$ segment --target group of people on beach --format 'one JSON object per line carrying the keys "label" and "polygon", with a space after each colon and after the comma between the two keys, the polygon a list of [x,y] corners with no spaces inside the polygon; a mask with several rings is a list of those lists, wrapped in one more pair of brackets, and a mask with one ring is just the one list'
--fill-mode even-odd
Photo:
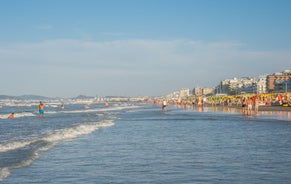
{"label": "group of people on beach", "polygon": [[259,101],[258,98],[254,97],[252,98],[243,98],[242,101],[242,114],[247,115],[252,115],[253,109],[254,106],[254,113],[257,114],[258,112],[259,105]]}
{"label": "group of people on beach", "polygon": [[[217,103],[213,100],[211,101],[207,101],[207,100],[200,97],[198,98],[191,101],[189,100],[174,101],[165,99],[158,100],[154,100],[153,104],[154,103],[157,104],[161,104],[162,108],[162,111],[165,112],[168,104],[172,104],[176,106],[177,107],[181,106],[186,109],[188,108],[191,103],[194,109],[195,106],[204,108],[208,104],[212,105],[212,107],[216,107]],[[260,102],[259,98],[256,96],[252,97],[244,97],[237,102],[240,104],[241,104],[242,114],[245,115],[252,115],[253,113],[257,114],[259,110],[259,106]],[[226,102],[220,103],[218,104],[222,106],[223,107],[235,107],[239,105],[234,105],[230,99],[228,99],[224,101]]]}

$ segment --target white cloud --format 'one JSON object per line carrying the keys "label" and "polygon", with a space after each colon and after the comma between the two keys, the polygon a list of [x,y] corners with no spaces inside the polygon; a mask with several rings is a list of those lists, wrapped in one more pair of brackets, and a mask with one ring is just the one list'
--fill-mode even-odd
{"label": "white cloud", "polygon": [[286,69],[290,69],[291,51],[270,51],[248,50],[246,45],[237,41],[223,42],[211,42],[180,40],[172,40],[168,41],[158,40],[120,40],[104,42],[100,42],[72,40],[50,40],[46,41],[33,43],[24,43],[5,45],[0,45],[0,76],[3,80],[12,73],[6,68],[12,69],[14,72],[9,82],[2,82],[7,86],[4,92],[8,93],[12,93],[12,89],[19,88],[18,92],[25,91],[22,93],[33,93],[32,89],[37,86],[43,90],[43,95],[54,96],[73,96],[81,93],[90,91],[91,95],[97,94],[110,95],[161,95],[183,87],[188,87],[192,88],[196,85],[205,86],[214,86],[221,80],[225,78],[249,76],[257,76],[261,74],[277,72]]}

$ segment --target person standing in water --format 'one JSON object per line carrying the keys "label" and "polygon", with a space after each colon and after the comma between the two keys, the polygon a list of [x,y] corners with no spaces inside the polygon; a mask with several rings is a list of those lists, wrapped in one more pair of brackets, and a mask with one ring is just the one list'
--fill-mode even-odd
{"label": "person standing in water", "polygon": [[247,101],[247,115],[252,115],[252,111],[253,101],[250,97]]}
{"label": "person standing in water", "polygon": [[44,116],[44,105],[41,100],[40,103],[38,107],[39,111],[39,117],[43,118]]}
{"label": "person standing in water", "polygon": [[242,113],[243,115],[247,114],[247,99],[244,97],[242,100]]}

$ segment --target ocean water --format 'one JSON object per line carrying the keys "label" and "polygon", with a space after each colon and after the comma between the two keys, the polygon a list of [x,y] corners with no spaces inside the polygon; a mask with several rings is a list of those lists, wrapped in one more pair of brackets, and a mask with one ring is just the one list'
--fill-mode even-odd
{"label": "ocean water", "polygon": [[[51,183],[55,184],[64,183],[171,183],[291,183],[291,114],[287,112],[262,113],[251,116],[243,116],[235,109],[206,108],[202,109],[186,109],[169,106],[166,112],[162,112],[159,106],[144,103],[136,104],[120,103],[110,104],[110,108],[104,108],[104,104],[90,104],[88,109],[85,109],[83,104],[70,103],[65,105],[65,109],[61,110],[58,103],[46,103],[46,113],[44,119],[38,118],[37,107],[37,102],[23,102],[16,105],[4,106],[0,111],[0,183]],[[16,118],[12,120],[7,119],[10,112],[15,112]]]}

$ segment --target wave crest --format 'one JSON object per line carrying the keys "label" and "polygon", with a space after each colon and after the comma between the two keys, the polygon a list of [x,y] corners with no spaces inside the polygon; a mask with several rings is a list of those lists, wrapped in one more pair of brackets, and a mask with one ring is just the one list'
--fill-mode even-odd
{"label": "wave crest", "polygon": [[107,120],[102,122],[92,122],[75,126],[54,131],[46,136],[27,141],[17,141],[5,144],[0,144],[0,153],[3,153],[20,149],[25,149],[29,148],[30,156],[20,161],[22,162],[14,163],[11,165],[0,168],[0,181],[6,178],[10,175],[10,170],[23,167],[30,165],[38,157],[38,153],[49,150],[57,144],[62,141],[70,140],[81,136],[89,134],[101,128],[109,127],[114,125],[113,120]]}

